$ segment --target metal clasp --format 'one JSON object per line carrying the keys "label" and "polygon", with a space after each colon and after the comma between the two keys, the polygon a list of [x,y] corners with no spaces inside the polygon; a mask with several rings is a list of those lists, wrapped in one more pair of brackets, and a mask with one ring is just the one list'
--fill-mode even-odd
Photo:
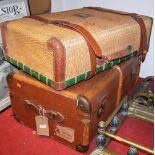
{"label": "metal clasp", "polygon": [[48,110],[46,111],[46,115],[50,120],[50,118],[56,121],[57,122],[61,123],[62,121],[63,123],[64,117],[61,113],[50,110]]}
{"label": "metal clasp", "polygon": [[67,24],[68,26],[69,22],[61,20],[52,20],[54,21],[49,21],[49,24],[54,24],[60,26],[58,27],[63,27]]}

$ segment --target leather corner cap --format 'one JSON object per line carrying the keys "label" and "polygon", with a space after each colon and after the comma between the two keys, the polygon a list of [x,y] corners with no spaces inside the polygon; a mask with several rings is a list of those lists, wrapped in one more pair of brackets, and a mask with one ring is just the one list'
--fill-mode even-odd
{"label": "leather corner cap", "polygon": [[53,80],[57,83],[65,81],[65,77],[66,63],[66,52],[63,44],[59,39],[55,37],[51,37],[47,42],[47,47],[48,45],[49,50],[53,51],[54,59],[54,64],[53,64],[55,80]]}
{"label": "leather corner cap", "polygon": [[59,82],[52,81],[53,85],[54,88],[59,91],[64,90],[66,88],[66,84],[65,81]]}
{"label": "leather corner cap", "polygon": [[79,95],[77,98],[77,102],[78,104],[77,105],[80,111],[85,112],[83,113],[91,114],[92,110],[91,101],[90,103],[89,99],[82,95]]}

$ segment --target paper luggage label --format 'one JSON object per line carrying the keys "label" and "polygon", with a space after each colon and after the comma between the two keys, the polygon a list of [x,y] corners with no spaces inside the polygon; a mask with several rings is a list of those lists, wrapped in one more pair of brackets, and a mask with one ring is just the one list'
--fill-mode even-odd
{"label": "paper luggage label", "polygon": [[75,133],[74,129],[68,127],[64,127],[57,125],[55,131],[55,135],[57,135],[57,136],[62,138],[72,143],[73,141],[74,143],[74,131]]}
{"label": "paper luggage label", "polygon": [[38,135],[49,136],[49,128],[48,121],[47,117],[39,115],[38,114],[35,118],[36,122],[36,126],[37,132]]}

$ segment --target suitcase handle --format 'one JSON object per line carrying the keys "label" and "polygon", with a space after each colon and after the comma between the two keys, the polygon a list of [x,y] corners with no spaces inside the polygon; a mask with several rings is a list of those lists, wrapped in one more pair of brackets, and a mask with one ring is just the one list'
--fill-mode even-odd
{"label": "suitcase handle", "polygon": [[30,109],[32,109],[37,113],[40,115],[45,116],[50,119],[55,120],[55,121],[60,123],[63,122],[64,118],[64,116],[59,112],[58,112],[51,110],[45,110],[45,108],[44,108],[40,105],[36,105],[28,100],[24,100],[25,106]]}

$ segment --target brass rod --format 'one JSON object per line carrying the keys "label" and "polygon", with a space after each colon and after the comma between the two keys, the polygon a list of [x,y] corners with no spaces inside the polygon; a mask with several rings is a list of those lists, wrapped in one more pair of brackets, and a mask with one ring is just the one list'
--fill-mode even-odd
{"label": "brass rod", "polygon": [[128,140],[126,140],[120,137],[115,135],[108,132],[105,132],[105,135],[120,142],[122,142],[131,146],[133,146],[148,153],[153,154],[154,154],[154,150],[151,149],[143,146],[135,143]]}

